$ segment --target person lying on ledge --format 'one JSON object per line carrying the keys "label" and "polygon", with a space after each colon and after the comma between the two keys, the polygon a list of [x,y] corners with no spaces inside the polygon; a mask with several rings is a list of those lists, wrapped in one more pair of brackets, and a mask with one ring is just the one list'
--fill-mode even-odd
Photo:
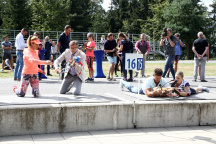
{"label": "person lying on ledge", "polygon": [[[170,93],[164,94],[163,95],[161,87],[165,88],[169,86],[165,79],[163,78],[162,77],[163,72],[162,69],[158,68],[157,67],[154,71],[154,72],[153,76],[145,80],[144,82],[139,88],[131,85],[130,83],[126,82],[127,81],[120,80],[121,89],[123,90],[125,86],[130,92],[135,93],[137,94],[139,90],[139,94],[144,94],[148,96],[149,97],[160,97],[171,96],[174,94]],[[158,89],[152,89],[156,87],[158,87]]]}
{"label": "person lying on ledge", "polygon": [[[184,75],[182,71],[178,71],[175,76],[176,81],[177,79],[177,84],[176,82],[175,87],[180,93],[180,97],[181,96],[186,96],[184,97],[189,96],[193,94],[198,94],[196,93],[200,92],[204,91],[209,92],[209,89],[207,87],[203,87],[199,85],[199,86],[194,89],[190,87],[190,84],[185,80],[184,79]],[[178,95],[175,93],[174,92],[173,96],[179,96],[179,95]]]}

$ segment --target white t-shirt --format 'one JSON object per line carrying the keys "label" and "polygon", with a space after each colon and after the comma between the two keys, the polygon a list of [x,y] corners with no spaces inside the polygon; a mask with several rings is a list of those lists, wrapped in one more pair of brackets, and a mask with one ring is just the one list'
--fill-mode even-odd
{"label": "white t-shirt", "polygon": [[[185,90],[185,87],[189,86],[190,87],[189,81],[188,83],[187,81],[183,79],[181,85],[180,84],[179,89],[180,87],[179,92],[185,92],[184,88]],[[191,95],[191,91],[189,87],[189,90],[187,94],[190,95]],[[175,87],[176,87],[176,86],[175,85]]]}
{"label": "white t-shirt", "polygon": [[155,84],[153,77],[151,77],[145,80],[143,85],[142,88],[143,91],[146,95],[145,90],[146,89],[152,88],[151,89],[153,92],[153,88],[162,86],[163,87],[168,87],[169,86],[164,78],[161,78],[161,79],[158,85]]}

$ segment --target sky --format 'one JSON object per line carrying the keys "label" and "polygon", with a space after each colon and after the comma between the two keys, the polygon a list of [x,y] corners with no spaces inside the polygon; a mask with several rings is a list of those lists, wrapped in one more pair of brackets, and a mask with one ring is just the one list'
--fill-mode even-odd
{"label": "sky", "polygon": [[[107,11],[109,8],[111,1],[112,0],[103,0],[103,5],[102,3],[103,8]],[[201,1],[204,5],[208,7],[208,11],[211,11],[211,7],[210,9],[209,4],[210,4],[214,1],[212,0],[201,0]]]}

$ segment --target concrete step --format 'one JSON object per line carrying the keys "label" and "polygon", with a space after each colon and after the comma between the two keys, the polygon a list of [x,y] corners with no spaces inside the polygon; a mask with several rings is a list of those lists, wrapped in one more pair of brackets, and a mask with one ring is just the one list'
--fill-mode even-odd
{"label": "concrete step", "polygon": [[74,103],[59,104],[33,105],[22,105],[0,106],[0,136],[19,135],[35,134],[54,133],[74,132],[83,131],[103,130],[118,129],[130,129],[135,127],[139,128],[162,127],[169,127],[209,125],[216,125],[216,100],[210,100],[202,101],[196,100],[198,101],[161,101],[141,102],[134,104],[130,102],[114,103],[100,103],[96,104],[92,103],[88,104],[80,103],[82,104]]}

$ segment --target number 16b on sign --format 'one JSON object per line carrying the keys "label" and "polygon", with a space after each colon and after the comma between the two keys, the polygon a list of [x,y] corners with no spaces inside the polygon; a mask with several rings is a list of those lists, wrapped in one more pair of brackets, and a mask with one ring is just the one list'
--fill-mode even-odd
{"label": "number 16b on sign", "polygon": [[143,68],[143,58],[137,58],[137,70],[142,70]]}

